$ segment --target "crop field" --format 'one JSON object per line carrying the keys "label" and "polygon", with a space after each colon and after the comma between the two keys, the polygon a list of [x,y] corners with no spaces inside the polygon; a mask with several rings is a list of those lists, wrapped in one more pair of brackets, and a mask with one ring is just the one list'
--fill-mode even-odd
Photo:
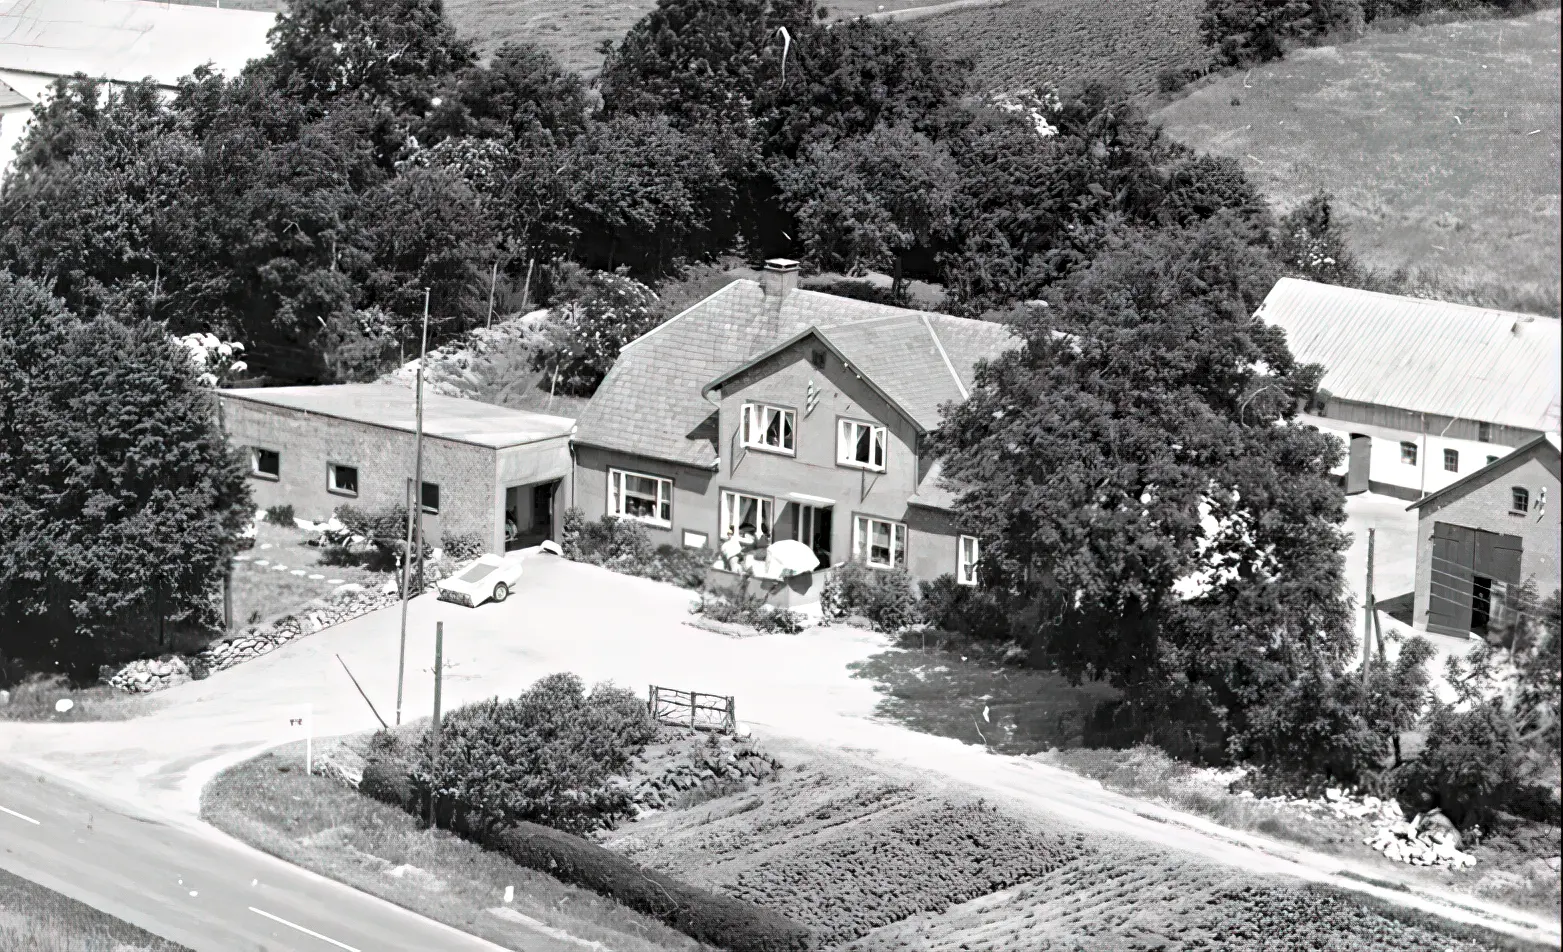
{"label": "crop field", "polygon": [[1331,192],[1352,248],[1366,263],[1384,269],[1410,269],[1428,294],[1466,303],[1555,315],[1559,312],[1560,145],[1559,12],[1555,9],[1521,17],[1418,27],[1395,33],[1376,33],[1347,45],[1299,51],[1281,61],[1223,79],[1163,109],[1157,116],[1168,134],[1198,149],[1236,158],[1280,207],[1290,207],[1321,188]]}
{"label": "crop field", "polygon": [[981,90],[1009,90],[1046,85],[1077,85],[1091,80],[1120,81],[1141,98],[1156,94],[1159,75],[1165,71],[1208,70],[1213,58],[1197,32],[1202,0],[1014,0],[999,5],[958,9],[917,18],[914,25],[921,28],[939,50],[970,56],[977,63],[973,83]]}

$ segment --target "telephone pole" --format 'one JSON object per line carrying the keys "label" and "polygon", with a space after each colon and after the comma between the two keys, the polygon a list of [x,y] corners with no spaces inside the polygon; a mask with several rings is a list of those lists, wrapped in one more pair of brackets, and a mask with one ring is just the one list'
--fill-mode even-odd
{"label": "telephone pole", "polygon": [[[433,771],[438,774],[441,749],[441,712],[443,633],[443,622],[437,622],[436,626],[432,728],[432,756],[431,763]],[[429,823],[432,828],[437,823],[436,798],[431,790]]]}
{"label": "telephone pole", "polygon": [[427,334],[429,314],[429,289],[425,288],[425,294],[419,362],[416,377],[416,399],[414,495],[415,499],[417,578],[417,593],[422,594],[424,587],[424,543],[422,514],[423,504],[422,464],[423,460],[423,410],[424,364],[427,352]]}
{"label": "telephone pole", "polygon": [[422,325],[419,363],[416,373],[415,396],[415,472],[407,492],[407,532],[402,570],[400,640],[396,698],[395,724],[399,725],[401,721],[405,667],[407,607],[413,580],[413,561],[416,547],[417,570],[416,577],[418,594],[423,592],[422,472],[423,426],[423,364],[426,357],[427,331],[429,308],[429,290],[425,288],[425,298]]}
{"label": "telephone pole", "polygon": [[1368,683],[1371,656],[1370,652],[1373,641],[1376,609],[1373,591],[1374,569],[1375,528],[1368,528],[1368,537],[1366,589],[1364,604],[1364,616],[1362,658],[1362,677],[1364,685]]}

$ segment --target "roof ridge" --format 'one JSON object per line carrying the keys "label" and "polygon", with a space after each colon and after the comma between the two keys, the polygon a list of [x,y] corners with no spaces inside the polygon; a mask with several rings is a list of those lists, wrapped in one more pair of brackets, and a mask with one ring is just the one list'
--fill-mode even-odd
{"label": "roof ridge", "polygon": [[1457,309],[1489,315],[1501,315],[1508,318],[1528,318],[1557,322],[1561,319],[1556,316],[1513,311],[1430,298],[1425,298],[1369,289],[1356,288],[1288,276],[1279,279],[1277,283],[1289,282],[1337,291],[1345,294],[1383,298],[1439,308]]}
{"label": "roof ridge", "polygon": [[969,392],[960,378],[928,314],[924,313],[922,317],[922,324],[928,332],[946,368],[950,374],[963,401],[969,399]]}

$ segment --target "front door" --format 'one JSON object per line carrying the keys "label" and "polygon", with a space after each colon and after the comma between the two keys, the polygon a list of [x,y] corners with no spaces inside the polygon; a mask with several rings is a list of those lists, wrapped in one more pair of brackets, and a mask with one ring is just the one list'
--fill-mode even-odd
{"label": "front door", "polygon": [[806,544],[812,549],[819,560],[822,567],[832,565],[832,508],[806,505],[799,505],[794,527],[794,538]]}

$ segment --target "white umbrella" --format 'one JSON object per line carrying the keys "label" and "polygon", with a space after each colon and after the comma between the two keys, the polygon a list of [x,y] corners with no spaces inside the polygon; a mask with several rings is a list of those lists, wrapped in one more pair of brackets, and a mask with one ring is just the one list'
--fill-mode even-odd
{"label": "white umbrella", "polygon": [[792,573],[799,574],[813,571],[819,566],[820,562],[816,554],[806,544],[796,540],[783,540],[769,545],[767,561],[774,569],[784,573]]}

